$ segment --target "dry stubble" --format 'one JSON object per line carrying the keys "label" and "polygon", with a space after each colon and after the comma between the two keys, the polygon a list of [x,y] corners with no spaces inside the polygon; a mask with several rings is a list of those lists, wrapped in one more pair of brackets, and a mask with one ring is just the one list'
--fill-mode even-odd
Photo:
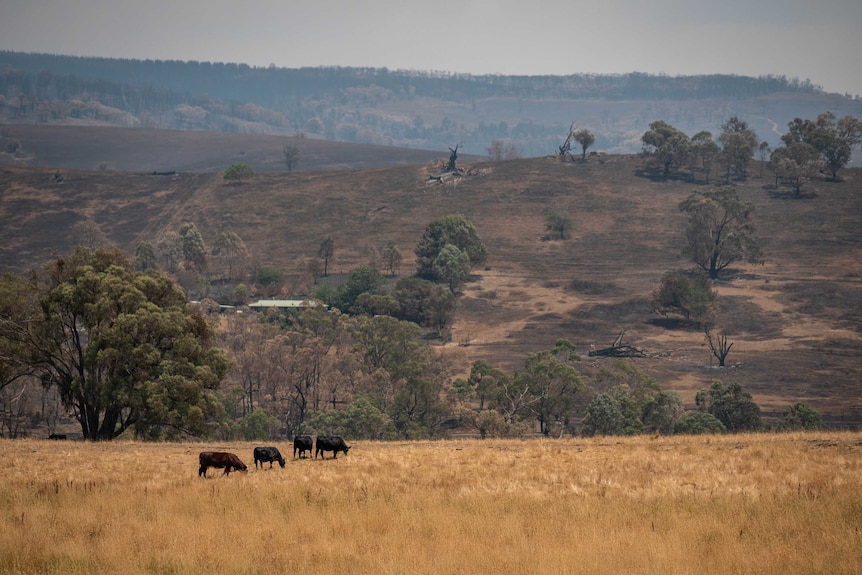
{"label": "dry stubble", "polygon": [[0,494],[0,572],[9,573],[498,573],[856,573],[862,571],[862,435],[832,433],[812,435],[752,435],[700,438],[664,438],[356,443],[349,456],[331,460],[288,460],[287,466],[222,477],[220,470],[206,480],[197,478],[197,452],[215,448],[234,451],[250,464],[252,444],[219,445],[114,443],[108,444],[2,441],[0,447],[6,467]]}

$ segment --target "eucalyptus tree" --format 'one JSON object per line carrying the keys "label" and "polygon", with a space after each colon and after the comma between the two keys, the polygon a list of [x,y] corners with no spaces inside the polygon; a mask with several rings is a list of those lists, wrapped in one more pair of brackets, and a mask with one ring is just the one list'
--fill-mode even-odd
{"label": "eucalyptus tree", "polygon": [[717,189],[707,188],[693,191],[679,206],[680,210],[687,213],[689,218],[685,230],[686,244],[683,251],[698,267],[708,272],[710,279],[717,279],[720,272],[734,262],[743,261],[754,263],[761,263],[761,251],[754,237],[754,226],[750,219],[754,208],[752,204],[741,200],[733,187],[725,186]]}
{"label": "eucalyptus tree", "polygon": [[98,249],[94,251],[79,247],[76,251],[47,265],[28,279],[31,296],[18,302],[26,311],[27,322],[14,322],[4,314],[2,339],[18,346],[17,361],[28,364],[46,387],[57,387],[62,403],[78,421],[85,439],[110,440],[131,429],[145,437],[206,434],[220,417],[222,408],[217,389],[230,364],[225,354],[214,345],[214,332],[198,312],[187,305],[183,292],[166,276],[155,272],[136,273],[125,255],[115,250]]}
{"label": "eucalyptus tree", "polygon": [[739,177],[743,178],[747,176],[747,167],[749,162],[753,157],[760,141],[756,134],[745,121],[733,116],[721,125],[721,131],[717,139],[721,145],[720,159],[726,168],[726,181],[730,180],[731,174],[735,174]]}

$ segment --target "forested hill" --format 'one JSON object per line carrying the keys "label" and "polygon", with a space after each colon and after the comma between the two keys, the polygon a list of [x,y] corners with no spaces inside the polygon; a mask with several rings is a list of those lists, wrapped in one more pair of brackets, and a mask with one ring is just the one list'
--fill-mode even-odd
{"label": "forested hill", "polygon": [[325,139],[438,150],[461,144],[465,153],[483,154],[494,140],[507,141],[526,157],[552,153],[565,137],[572,122],[597,134],[596,150],[628,153],[640,149],[639,138],[650,122],[663,118],[692,133],[702,130],[716,131],[720,122],[733,115],[745,117],[766,141],[777,140],[779,133],[793,117],[814,117],[824,111],[857,115],[862,104],[858,99],[827,93],[809,81],[781,76],[749,77],[733,75],[659,76],[637,73],[614,75],[518,76],[453,74],[442,72],[392,71],[387,69],[330,67],[293,69],[252,67],[245,64],[93,58],[1,51],[0,56],[0,122],[34,122],[97,123],[125,126],[293,135],[298,133]]}

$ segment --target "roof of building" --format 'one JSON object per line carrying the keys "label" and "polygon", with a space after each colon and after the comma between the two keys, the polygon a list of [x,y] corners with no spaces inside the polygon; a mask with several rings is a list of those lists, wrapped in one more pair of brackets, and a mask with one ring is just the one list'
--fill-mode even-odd
{"label": "roof of building", "polygon": [[261,309],[268,309],[273,307],[283,309],[310,308],[324,306],[323,302],[313,299],[307,299],[303,300],[260,300],[249,305],[250,308]]}

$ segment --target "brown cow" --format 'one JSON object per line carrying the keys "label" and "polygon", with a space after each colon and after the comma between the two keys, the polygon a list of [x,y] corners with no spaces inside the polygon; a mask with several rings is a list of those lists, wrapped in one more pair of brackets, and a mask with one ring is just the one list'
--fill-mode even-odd
{"label": "brown cow", "polygon": [[199,469],[199,476],[206,477],[206,473],[209,467],[218,468],[224,468],[224,474],[228,475],[231,470],[238,470],[248,473],[248,468],[235,454],[226,452],[201,452],[199,455],[200,468]]}

